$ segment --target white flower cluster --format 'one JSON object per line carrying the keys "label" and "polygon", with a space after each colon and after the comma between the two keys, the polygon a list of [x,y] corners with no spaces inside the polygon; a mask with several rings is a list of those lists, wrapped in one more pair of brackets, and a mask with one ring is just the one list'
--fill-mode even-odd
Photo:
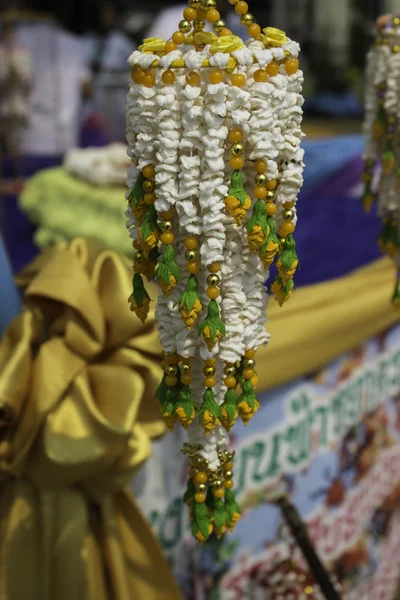
{"label": "white flower cluster", "polygon": [[[186,69],[174,69],[175,80],[173,84],[165,84],[159,75],[153,88],[132,84],[128,97],[127,137],[130,146],[129,155],[137,162],[139,170],[149,164],[155,164],[156,200],[155,207],[158,213],[174,208],[173,228],[175,260],[181,272],[181,279],[166,299],[160,292],[157,311],[158,329],[164,351],[192,359],[192,396],[197,407],[201,406],[204,391],[203,360],[216,357],[215,374],[218,382],[214,390],[218,404],[222,404],[227,388],[223,383],[225,363],[234,364],[242,359],[246,350],[255,349],[268,343],[269,337],[265,328],[268,296],[264,284],[268,277],[258,256],[250,252],[246,227],[237,225],[226,209],[224,200],[228,195],[232,172],[229,162],[232,146],[228,138],[229,130],[239,129],[243,132],[244,158],[243,178],[251,203],[246,219],[250,217],[256,200],[253,196],[256,172],[251,161],[262,159],[267,163],[267,177],[278,181],[277,204],[277,224],[281,223],[285,203],[295,203],[302,183],[303,155],[301,148],[302,89],[303,77],[301,71],[289,76],[282,63],[279,72],[266,83],[257,83],[253,76],[257,69],[264,69],[274,61],[282,62],[287,54],[297,57],[299,46],[290,40],[283,48],[266,49],[262,43],[253,40],[232,54],[237,64],[237,72],[247,77],[243,88],[233,86],[228,75],[219,83],[210,83],[209,70],[200,68],[206,58],[213,67],[225,69],[231,56],[227,53],[210,54],[210,45],[198,52],[186,46],[161,58],[156,55],[134,52],[129,61],[132,67],[150,68],[156,60],[160,67],[167,68],[176,60],[183,59]],[[177,303],[188,282],[184,241],[191,234],[198,240],[200,269],[196,276],[203,309],[189,332],[181,317]],[[216,261],[221,264],[219,310],[227,332],[210,352],[197,328],[207,314],[207,267]],[[188,431],[189,443],[202,446],[202,455],[209,460],[211,469],[218,466],[217,447],[228,446],[229,439],[224,428],[218,425],[208,436],[195,418]],[[185,81],[188,70],[199,74],[199,83],[193,87]],[[128,209],[128,229],[132,226],[131,213]],[[131,189],[135,182],[129,177],[128,185]]]}
{"label": "white flower cluster", "polygon": [[[127,148],[125,144],[115,143],[102,148],[72,149],[66,154],[63,165],[64,169],[72,175],[99,187],[104,187],[120,185],[124,185],[127,177],[127,169],[131,168],[129,159],[127,156]],[[136,169],[134,169],[133,180],[135,179],[136,173]]]}

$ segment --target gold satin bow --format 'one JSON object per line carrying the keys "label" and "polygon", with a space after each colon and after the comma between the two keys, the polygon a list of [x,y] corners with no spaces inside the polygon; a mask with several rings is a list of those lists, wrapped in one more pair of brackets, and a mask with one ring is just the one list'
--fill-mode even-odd
{"label": "gold satin bow", "polygon": [[264,45],[267,46],[277,47],[281,47],[287,43],[288,39],[284,31],[272,27],[268,27],[263,29],[263,33],[258,36],[259,40],[263,41]]}
{"label": "gold satin bow", "polygon": [[177,599],[181,597],[158,545],[125,486],[151,453],[151,440],[163,433],[165,428],[153,394],[160,378],[160,350],[154,324],[154,312],[144,327],[131,314],[127,300],[130,292],[131,270],[127,260],[96,242],[77,239],[72,242],[46,251],[18,277],[18,284],[25,289],[23,313],[14,320],[0,344],[0,472],[3,482],[0,497],[2,519],[0,523],[0,599],[5,600],[25,600],[29,589],[29,600],[86,600]]}

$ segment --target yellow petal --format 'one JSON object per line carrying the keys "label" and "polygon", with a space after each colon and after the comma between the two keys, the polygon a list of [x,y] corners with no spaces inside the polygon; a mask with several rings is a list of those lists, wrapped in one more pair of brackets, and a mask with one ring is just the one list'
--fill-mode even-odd
{"label": "yellow petal", "polygon": [[156,38],[152,37],[154,38],[149,38],[145,39],[143,44],[139,48],[139,52],[153,54],[157,52],[163,52],[165,47],[165,41],[161,38]]}
{"label": "yellow petal", "polygon": [[[193,35],[193,39],[196,44],[203,45],[210,45],[214,43],[215,43],[215,41],[219,39],[218,36],[211,32],[198,32]],[[187,37],[185,41],[187,44],[188,37]]]}
{"label": "yellow petal", "polygon": [[223,36],[216,39],[212,44],[210,48],[210,54],[215,54],[219,52],[229,53],[230,54],[242,48],[243,48],[243,42],[238,36],[230,35],[228,36]]}
{"label": "yellow petal", "polygon": [[261,37],[264,44],[265,45],[276,47],[281,47],[287,43],[288,39],[284,31],[272,27],[268,27],[263,30],[263,34],[259,37]]}

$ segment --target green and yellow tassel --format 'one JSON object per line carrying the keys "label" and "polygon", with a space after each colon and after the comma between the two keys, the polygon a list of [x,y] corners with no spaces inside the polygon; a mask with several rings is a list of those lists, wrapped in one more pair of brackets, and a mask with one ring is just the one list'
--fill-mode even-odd
{"label": "green and yellow tassel", "polygon": [[241,511],[239,506],[236,501],[234,492],[228,490],[225,494],[225,510],[227,514],[228,518],[228,526],[232,533],[234,529],[241,516]]}
{"label": "green and yellow tassel", "polygon": [[230,522],[229,516],[225,508],[225,505],[223,500],[219,498],[213,498],[212,516],[211,520],[213,525],[213,530],[218,539],[221,539],[222,535],[226,532],[228,523]]}
{"label": "green and yellow tassel", "polygon": [[199,413],[199,421],[204,428],[207,435],[220,423],[221,412],[221,408],[216,402],[213,390],[211,388],[207,388],[203,395],[202,404]]}
{"label": "green and yellow tassel", "polygon": [[259,409],[260,408],[260,404],[254,393],[253,383],[247,379],[243,384],[243,390],[241,394],[238,399],[238,407],[239,413],[245,426],[247,426],[249,422]]}
{"label": "green and yellow tassel", "polygon": [[210,351],[213,349],[218,342],[226,333],[225,325],[220,318],[219,307],[218,303],[214,300],[210,300],[208,307],[208,313],[206,317],[199,326],[199,335],[202,335]]}
{"label": "green and yellow tassel", "polygon": [[172,245],[166,246],[156,270],[156,279],[164,294],[167,295],[173,290],[179,281],[181,276],[180,270],[175,261],[175,253]]}
{"label": "green and yellow tassel", "polygon": [[238,169],[232,172],[231,183],[228,193],[228,195],[225,199],[225,205],[228,212],[236,221],[237,225],[241,225],[247,211],[251,206],[251,199],[247,194],[244,188],[242,174]]}
{"label": "green and yellow tassel", "polygon": [[277,262],[277,267],[284,286],[286,286],[293,278],[297,269],[299,262],[296,250],[296,244],[292,233],[286,237],[280,256]]}
{"label": "green and yellow tassel", "polygon": [[131,309],[138,317],[143,324],[146,320],[149,312],[150,304],[151,300],[145,288],[142,277],[137,273],[135,273],[133,279],[133,291],[128,301],[129,301]]}
{"label": "green and yellow tassel", "polygon": [[271,291],[274,295],[275,299],[279,304],[281,306],[289,300],[292,294],[294,288],[294,284],[293,280],[289,280],[286,284],[283,281],[281,276],[277,276],[273,282],[271,286]]}
{"label": "green and yellow tassel", "polygon": [[234,425],[237,419],[239,414],[238,410],[236,392],[234,389],[229,389],[225,394],[224,401],[220,407],[221,414],[220,421],[228,433]]}
{"label": "green and yellow tassel", "polygon": [[266,242],[260,247],[259,254],[264,266],[265,270],[268,270],[272,264],[276,256],[280,249],[280,242],[276,234],[276,229],[275,222],[272,216],[267,216],[267,224],[269,233]]}
{"label": "green and yellow tassel", "polygon": [[176,423],[178,420],[178,416],[176,413],[176,406],[178,401],[178,397],[179,391],[177,387],[167,387],[166,396],[165,401],[162,407],[162,415],[165,422],[169,430],[173,431]]}
{"label": "green and yellow tassel", "polygon": [[198,315],[201,311],[203,307],[198,292],[198,283],[195,275],[191,274],[187,282],[185,289],[177,303],[182,319],[185,323],[188,330],[191,329]]}
{"label": "green and yellow tassel", "polygon": [[386,175],[391,175],[395,169],[396,163],[396,157],[392,140],[388,139],[386,143],[386,147],[382,157],[382,162],[384,171]]}
{"label": "green and yellow tassel", "polygon": [[381,234],[378,240],[378,244],[380,249],[382,253],[387,255],[393,258],[400,245],[399,235],[398,231],[398,227],[394,221],[387,220],[384,224]]}
{"label": "green and yellow tassel", "polygon": [[144,192],[143,185],[146,179],[141,171],[138,176],[134,186],[128,197],[128,201],[132,211],[135,209],[139,201],[143,201],[144,196]]}
{"label": "green and yellow tassel", "polygon": [[190,388],[188,385],[183,385],[181,389],[179,394],[179,398],[175,405],[175,414],[177,418],[180,422],[184,429],[187,430],[189,426],[193,421],[195,417],[196,413],[196,406],[192,399]]}
{"label": "green and yellow tassel", "polygon": [[206,503],[199,503],[193,502],[192,529],[192,534],[200,544],[203,544],[210,536],[213,530],[209,513]]}
{"label": "green and yellow tassel", "polygon": [[361,201],[363,205],[364,209],[366,213],[370,213],[371,210],[376,198],[372,191],[371,186],[368,182],[365,186],[365,188],[361,198]]}
{"label": "green and yellow tassel", "polygon": [[157,246],[159,239],[159,229],[157,223],[157,213],[154,206],[148,206],[146,213],[145,213],[141,227],[139,229],[139,239],[142,249],[147,250],[151,250]]}
{"label": "green and yellow tassel", "polygon": [[267,217],[265,204],[261,199],[256,202],[253,211],[253,215],[246,225],[248,233],[248,241],[250,249],[254,252],[260,249],[267,240],[269,233],[269,228],[267,222]]}

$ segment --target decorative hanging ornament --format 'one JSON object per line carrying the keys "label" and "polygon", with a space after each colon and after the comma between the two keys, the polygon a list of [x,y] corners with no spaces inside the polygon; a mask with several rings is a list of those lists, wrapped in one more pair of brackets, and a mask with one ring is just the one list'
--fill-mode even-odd
{"label": "decorative hanging ornament", "polygon": [[378,200],[378,211],[383,223],[382,231],[378,242],[382,252],[393,259],[397,268],[397,279],[392,300],[395,305],[400,305],[400,135],[398,109],[400,100],[400,89],[398,83],[400,75],[400,17],[386,18],[378,25],[376,40],[369,53],[367,62],[366,109],[364,128],[366,140],[365,161],[363,176],[364,188],[362,200],[366,212],[370,212],[374,202]]}
{"label": "decorative hanging ornament", "polygon": [[[188,442],[182,451],[190,457],[191,473],[184,501],[189,505],[193,534],[201,544],[214,532],[219,537],[238,522],[240,511],[233,492],[233,452],[228,451],[230,430],[240,417],[246,426],[260,407],[255,391],[256,380],[255,350],[270,340],[265,328],[267,297],[265,284],[270,266],[276,260],[278,274],[270,289],[281,305],[289,299],[298,262],[294,237],[297,196],[303,181],[303,152],[301,148],[302,94],[303,75],[299,68],[299,46],[278,29],[260,29],[243,0],[232,2],[251,38],[245,42],[227,29],[213,0],[192,0],[171,40],[148,39],[131,55],[132,78],[127,101],[127,136],[132,166],[129,170],[127,224],[136,251],[131,308],[144,322],[151,302],[144,283],[154,276],[160,288],[156,317],[164,355],[164,375],[157,392],[166,425],[172,430],[179,422],[188,432]],[[214,31],[206,32],[206,20]]]}

